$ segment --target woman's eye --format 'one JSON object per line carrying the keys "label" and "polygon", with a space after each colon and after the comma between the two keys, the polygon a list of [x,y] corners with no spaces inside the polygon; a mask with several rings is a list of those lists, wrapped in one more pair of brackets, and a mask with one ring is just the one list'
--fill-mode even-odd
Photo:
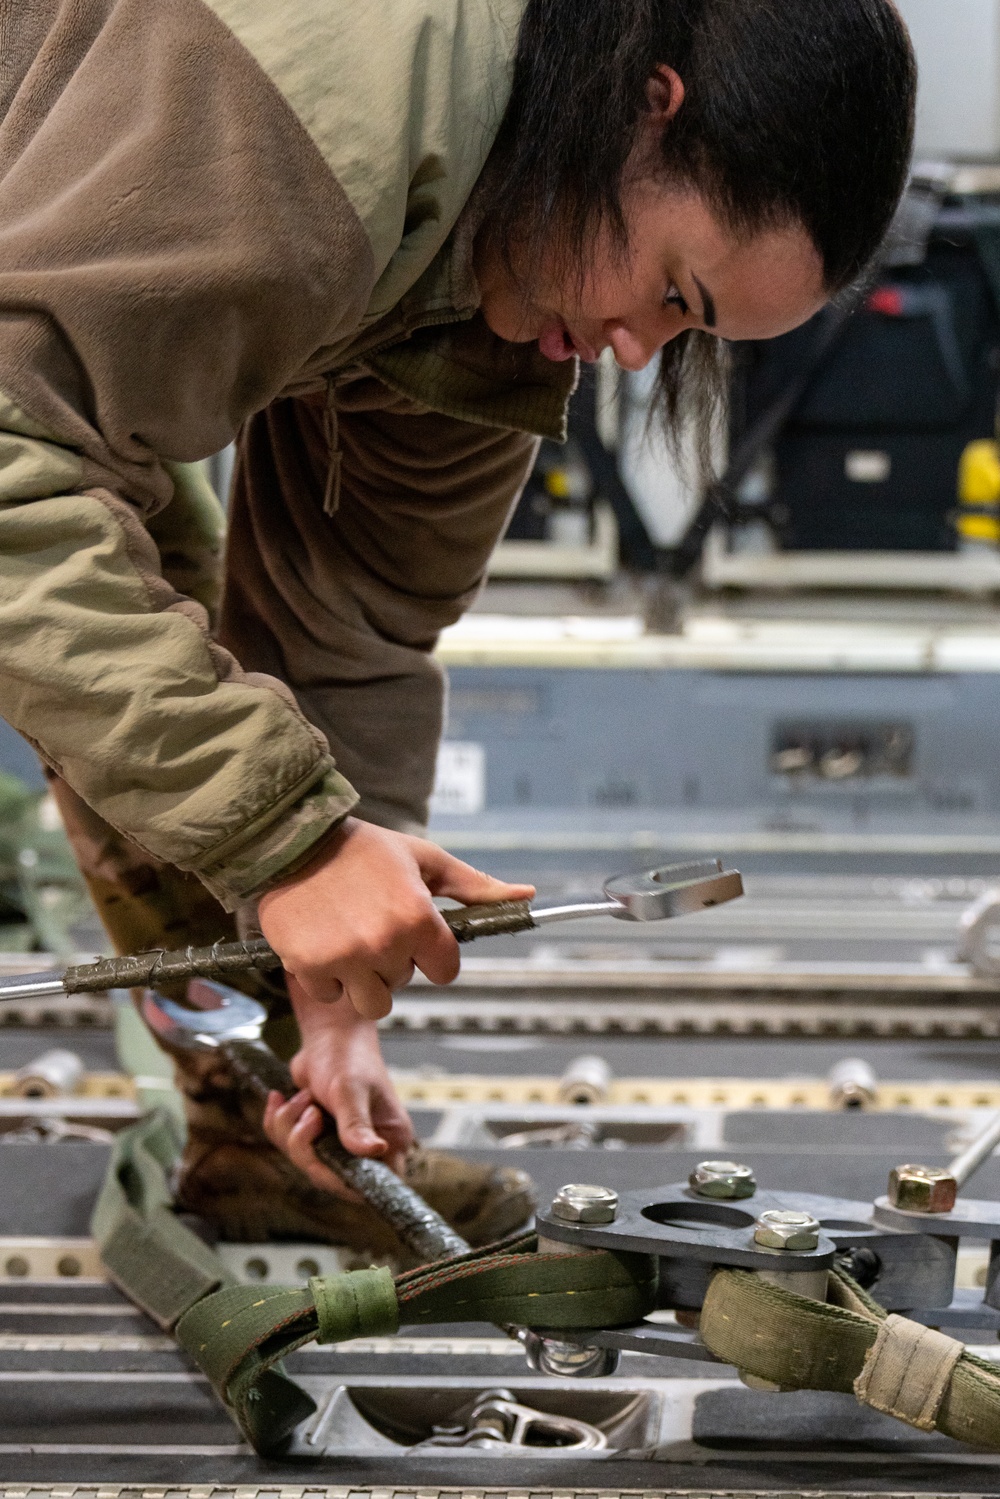
{"label": "woman's eye", "polygon": [[687,315],[689,311],[689,305],[679,290],[675,285],[671,284],[664,297],[664,305],[674,305],[678,307],[683,315]]}

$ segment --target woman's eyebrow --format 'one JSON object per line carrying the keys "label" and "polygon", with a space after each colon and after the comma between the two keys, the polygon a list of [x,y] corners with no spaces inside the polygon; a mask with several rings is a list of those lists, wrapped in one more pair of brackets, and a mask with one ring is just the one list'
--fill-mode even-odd
{"label": "woman's eyebrow", "polygon": [[717,320],[714,299],[697,277],[692,274],[692,279],[701,296],[703,305],[702,320],[706,328],[713,329],[716,325]]}

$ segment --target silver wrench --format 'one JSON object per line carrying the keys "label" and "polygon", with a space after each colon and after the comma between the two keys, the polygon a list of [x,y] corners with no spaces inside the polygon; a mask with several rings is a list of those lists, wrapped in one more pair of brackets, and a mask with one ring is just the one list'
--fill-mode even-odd
{"label": "silver wrench", "polygon": [[[298,1090],[287,1067],[261,1039],[267,1012],[257,1001],[229,987],[198,979],[187,986],[187,1007],[151,990],[143,997],[142,1017],[168,1050],[214,1051],[222,1055],[239,1082],[263,1103],[272,1089],[291,1099]],[[351,1155],[340,1141],[334,1119],[323,1110],[324,1126],[312,1147],[320,1161],[334,1171],[391,1225],[405,1245],[424,1263],[469,1252],[469,1245],[427,1203],[383,1162]]]}
{"label": "silver wrench", "polygon": [[[719,905],[743,895],[742,876],[716,859],[668,865],[643,873],[617,876],[606,881],[602,896],[567,904],[534,907],[527,901],[507,901],[442,910],[442,916],[462,944],[483,936],[516,933],[567,920],[607,915],[621,920],[651,922],[690,914]],[[0,1002],[61,996],[120,988],[152,988],[196,978],[220,980],[251,970],[263,972],[281,967],[281,960],[264,938],[240,942],[219,942],[210,947],[133,954],[70,967],[60,974],[51,971],[0,978]]]}

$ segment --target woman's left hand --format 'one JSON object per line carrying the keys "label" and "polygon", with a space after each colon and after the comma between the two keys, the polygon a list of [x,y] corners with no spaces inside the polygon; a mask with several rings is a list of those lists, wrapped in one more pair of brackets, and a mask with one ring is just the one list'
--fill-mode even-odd
{"label": "woman's left hand", "polygon": [[289,1066],[300,1091],[288,1102],[275,1092],[269,1096],[264,1117],[265,1134],[318,1188],[355,1201],[356,1196],[333,1171],[319,1163],[312,1146],[322,1127],[321,1106],[335,1119],[342,1144],[355,1155],[382,1159],[395,1171],[401,1171],[405,1157],[415,1139],[411,1121],[395,1090],[382,1057],[375,1023],[362,1019],[344,995],[333,1003],[310,1001],[290,976],[289,989],[303,1044]]}

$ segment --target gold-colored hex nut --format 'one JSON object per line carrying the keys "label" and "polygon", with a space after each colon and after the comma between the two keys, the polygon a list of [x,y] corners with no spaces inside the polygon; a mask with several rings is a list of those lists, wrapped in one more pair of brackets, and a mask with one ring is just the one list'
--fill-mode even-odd
{"label": "gold-colored hex nut", "polygon": [[903,1211],[932,1214],[950,1212],[955,1205],[958,1188],[955,1178],[945,1169],[928,1167],[914,1164],[905,1164],[894,1168],[890,1174],[888,1188],[889,1201],[895,1207]]}

